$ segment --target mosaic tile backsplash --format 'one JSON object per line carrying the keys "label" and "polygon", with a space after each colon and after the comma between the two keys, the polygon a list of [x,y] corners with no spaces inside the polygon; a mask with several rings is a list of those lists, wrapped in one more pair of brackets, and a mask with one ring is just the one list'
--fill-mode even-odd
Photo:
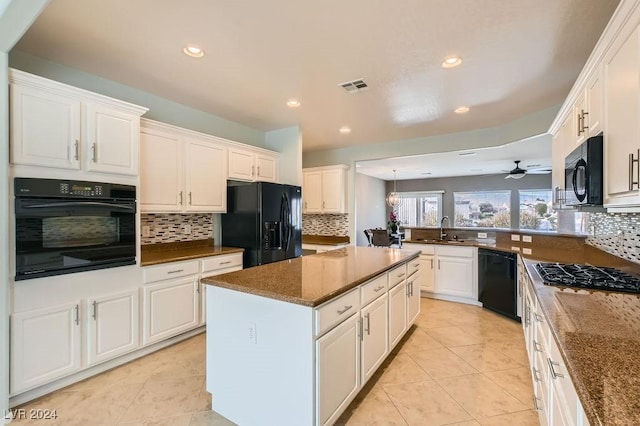
{"label": "mosaic tile backsplash", "polygon": [[337,236],[349,236],[349,214],[303,214],[302,218],[303,234],[308,235]]}
{"label": "mosaic tile backsplash", "polygon": [[[141,244],[144,245],[162,243],[197,240],[213,238],[213,214],[141,214]],[[142,236],[142,235],[145,226],[149,226],[150,236]],[[185,234],[185,225],[190,226],[191,230],[189,234]]]}
{"label": "mosaic tile backsplash", "polygon": [[587,243],[599,249],[634,262],[640,263],[640,214],[630,213],[589,213],[590,232],[586,240]]}

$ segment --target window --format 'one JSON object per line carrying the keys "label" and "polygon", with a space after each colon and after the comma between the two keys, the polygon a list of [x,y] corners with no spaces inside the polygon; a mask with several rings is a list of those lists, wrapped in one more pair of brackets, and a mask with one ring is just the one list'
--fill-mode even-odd
{"label": "window", "polygon": [[397,209],[397,217],[403,227],[419,227],[438,226],[442,213],[442,197],[443,191],[423,191],[419,192],[399,192],[401,202]]}
{"label": "window", "polygon": [[454,226],[461,227],[484,227],[507,228],[511,228],[510,215],[510,204],[511,190],[505,191],[488,191],[466,192],[454,192]]}
{"label": "window", "polygon": [[552,190],[542,189],[544,190],[519,190],[519,229],[526,229],[548,231],[557,231],[557,215],[552,207]]}

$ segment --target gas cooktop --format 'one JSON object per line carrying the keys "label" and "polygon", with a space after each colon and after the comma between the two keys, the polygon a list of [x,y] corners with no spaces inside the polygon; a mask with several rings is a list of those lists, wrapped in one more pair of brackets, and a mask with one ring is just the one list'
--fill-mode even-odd
{"label": "gas cooktop", "polygon": [[546,285],[556,285],[581,288],[633,293],[640,293],[640,279],[614,268],[575,264],[545,263],[538,263],[535,266],[541,277]]}

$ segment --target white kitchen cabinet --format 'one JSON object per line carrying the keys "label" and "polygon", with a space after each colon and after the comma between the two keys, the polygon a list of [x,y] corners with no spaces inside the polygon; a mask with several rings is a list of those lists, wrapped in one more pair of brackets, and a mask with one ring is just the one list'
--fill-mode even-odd
{"label": "white kitchen cabinet", "polygon": [[249,149],[234,146],[229,148],[228,153],[228,179],[235,180],[272,182],[278,182],[279,174],[278,176],[279,159],[277,153],[269,153],[265,151]]}
{"label": "white kitchen cabinet", "polygon": [[640,204],[638,179],[640,172],[637,162],[631,161],[638,159],[640,143],[640,31],[637,26],[622,31],[604,58],[604,91],[605,95],[604,108],[605,129],[604,133],[605,155],[605,205],[608,207]]}
{"label": "white kitchen cabinet", "polygon": [[[200,264],[201,278],[223,274],[236,271],[243,269],[243,253],[232,253],[234,254],[214,256],[200,260]],[[200,283],[200,324],[206,324],[206,293],[207,285]]]}
{"label": "white kitchen cabinet", "polygon": [[396,346],[407,330],[407,286],[405,280],[389,290],[389,348],[391,349]]}
{"label": "white kitchen cabinet", "polygon": [[361,310],[361,316],[362,326],[361,333],[362,345],[361,349],[362,369],[362,386],[366,383],[384,360],[389,352],[388,325],[388,298],[386,293],[383,294]]}
{"label": "white kitchen cabinet", "polygon": [[143,120],[141,135],[141,210],[147,212],[226,212],[226,147],[215,138],[149,120]]}
{"label": "white kitchen cabinet", "polygon": [[419,271],[408,277],[406,286],[407,286],[406,294],[407,296],[407,327],[410,327],[414,323],[420,312],[421,305],[420,300],[420,294],[421,272]]}
{"label": "white kitchen cabinet", "polygon": [[351,317],[316,341],[317,377],[317,414],[316,425],[329,425],[333,424],[360,389],[360,369],[361,363],[359,329],[360,315],[352,315]]}
{"label": "white kitchen cabinet", "polygon": [[139,131],[140,117],[147,109],[16,70],[10,70],[11,138],[11,163],[16,164],[138,176]]}
{"label": "white kitchen cabinet", "polygon": [[421,273],[421,277],[420,290],[428,292],[435,292],[435,267],[434,263],[435,259],[435,256],[431,254],[420,254]]}
{"label": "white kitchen cabinet", "polygon": [[80,370],[81,366],[81,301],[72,302],[46,308],[17,313],[11,315],[11,367],[10,390],[12,394],[21,392]]}
{"label": "white kitchen cabinet", "polygon": [[139,346],[139,327],[138,288],[126,292],[89,299],[87,306],[90,314],[86,315],[87,333],[88,338],[86,350],[88,366],[94,365],[135,349]]}
{"label": "white kitchen cabinet", "polygon": [[303,213],[318,214],[346,213],[348,208],[347,203],[347,174],[348,166],[342,165],[303,169]]}
{"label": "white kitchen cabinet", "polygon": [[187,331],[198,326],[201,321],[198,314],[199,296],[199,282],[198,277],[190,277],[172,280],[151,285],[145,285],[143,301],[143,344],[147,345]]}
{"label": "white kitchen cabinet", "polygon": [[436,293],[439,294],[458,297],[467,299],[477,300],[477,278],[474,273],[475,265],[477,261],[474,253],[474,249],[470,247],[457,247],[439,246],[435,249],[437,254],[436,261],[437,265],[436,272]]}

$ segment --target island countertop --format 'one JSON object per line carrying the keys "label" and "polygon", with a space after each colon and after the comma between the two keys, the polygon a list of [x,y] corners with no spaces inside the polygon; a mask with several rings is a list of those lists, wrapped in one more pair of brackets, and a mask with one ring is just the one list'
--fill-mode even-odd
{"label": "island countertop", "polygon": [[337,296],[398,265],[418,257],[420,252],[412,250],[348,246],[343,248],[317,254],[264,265],[226,274],[202,278],[202,283],[297,304],[314,307]]}

